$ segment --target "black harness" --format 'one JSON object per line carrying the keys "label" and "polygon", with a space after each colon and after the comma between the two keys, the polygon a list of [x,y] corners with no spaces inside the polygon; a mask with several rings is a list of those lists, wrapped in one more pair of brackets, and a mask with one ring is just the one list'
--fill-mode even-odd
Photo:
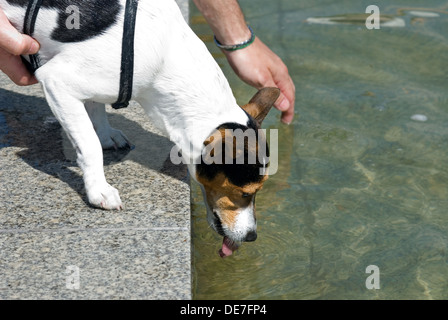
{"label": "black harness", "polygon": [[[123,108],[128,106],[132,96],[134,65],[134,41],[136,17],[139,0],[126,0],[123,32],[121,61],[120,84],[119,93],[117,101],[111,105],[113,108],[118,109]],[[26,11],[23,29],[23,33],[32,37],[33,36],[36,19],[43,0],[30,0]],[[22,57],[22,60],[29,71],[33,74],[41,65],[38,53],[29,56],[30,61],[28,61]]]}

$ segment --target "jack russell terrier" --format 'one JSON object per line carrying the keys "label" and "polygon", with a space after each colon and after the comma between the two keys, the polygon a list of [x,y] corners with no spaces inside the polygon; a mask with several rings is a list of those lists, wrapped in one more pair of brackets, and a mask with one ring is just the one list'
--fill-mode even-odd
{"label": "jack russell terrier", "polygon": [[[253,163],[228,164],[220,162],[210,164],[198,159],[204,159],[204,149],[211,150],[209,155],[216,159],[222,157],[218,150],[231,149],[224,145],[226,129],[255,130],[257,142],[254,147],[245,142],[242,150],[233,149],[230,153],[234,159],[239,152],[248,158],[258,151],[258,147],[267,142],[259,126],[280,94],[277,88],[263,88],[243,107],[238,106],[227,80],[206,47],[185,22],[177,5],[173,0],[140,0],[136,16],[132,98],[141,105],[149,116],[181,151],[190,150],[182,154],[191,176],[201,185],[207,209],[207,219],[212,228],[224,238],[220,253],[222,257],[230,255],[244,241],[254,241],[256,237],[255,194],[261,189],[269,173],[260,169],[266,168],[269,160],[264,156]],[[122,209],[122,203],[117,190],[107,183],[104,173],[102,148],[131,146],[121,131],[111,128],[106,117],[105,104],[116,102],[120,88],[120,80],[124,16],[126,0],[43,0],[35,22],[33,36],[41,45],[39,56],[41,65],[34,73],[41,84],[49,106],[72,142],[77,154],[77,162],[82,170],[88,201],[93,206],[105,209]],[[0,7],[14,26],[22,33],[29,0],[0,0]],[[66,22],[70,12],[68,6],[76,6],[80,14],[80,28],[68,28]],[[209,147],[224,146],[215,150]]]}

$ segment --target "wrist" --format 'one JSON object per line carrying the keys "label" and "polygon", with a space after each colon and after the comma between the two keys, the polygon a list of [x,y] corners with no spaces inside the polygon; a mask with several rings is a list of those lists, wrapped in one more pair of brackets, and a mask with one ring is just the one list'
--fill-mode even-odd
{"label": "wrist", "polygon": [[247,25],[246,30],[244,37],[237,34],[227,37],[223,37],[227,40],[221,40],[223,38],[220,34],[219,36],[214,35],[214,41],[217,46],[221,49],[225,51],[234,51],[245,48],[253,43],[255,39],[255,35],[251,27]]}
{"label": "wrist", "polygon": [[234,23],[226,26],[224,25],[219,28],[214,30],[215,35],[219,42],[223,44],[233,44],[240,43],[250,38],[251,32],[244,20],[242,22]]}

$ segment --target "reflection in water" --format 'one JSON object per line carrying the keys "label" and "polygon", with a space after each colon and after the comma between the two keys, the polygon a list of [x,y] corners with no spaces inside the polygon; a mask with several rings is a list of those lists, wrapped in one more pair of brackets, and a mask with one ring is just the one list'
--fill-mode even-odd
{"label": "reflection in water", "polygon": [[[384,22],[403,19],[404,27],[367,30],[361,21],[365,14],[352,15],[347,12],[365,12],[365,8],[356,1],[343,0],[335,2],[284,0],[274,1],[260,0],[256,2],[241,1],[249,23],[257,33],[287,64],[297,88],[296,117],[290,126],[280,125],[278,112],[272,110],[263,127],[279,129],[279,171],[267,181],[257,198],[257,216],[259,236],[256,242],[244,244],[232,258],[223,260],[217,254],[221,241],[207,225],[201,193],[194,184],[192,193],[194,298],[201,299],[448,299],[448,153],[448,93],[447,89],[448,41],[448,6],[445,1],[429,0],[422,9],[417,1],[377,1]],[[245,102],[255,91],[238,80],[221,56],[215,56],[229,78],[238,101]],[[368,290],[365,285],[368,265],[377,265],[380,271],[381,290]],[[325,25],[308,23],[308,17],[344,18],[344,23]],[[193,27],[199,35],[211,34],[207,25],[199,24]],[[220,53],[211,43],[207,43],[212,53]]]}
{"label": "reflection in water", "polygon": [[[345,14],[343,15],[339,15],[328,17],[311,17],[306,20],[308,23],[325,24],[344,24],[365,25],[366,21],[370,14]],[[381,27],[405,27],[405,21],[400,18],[388,15],[380,15],[380,23]]]}

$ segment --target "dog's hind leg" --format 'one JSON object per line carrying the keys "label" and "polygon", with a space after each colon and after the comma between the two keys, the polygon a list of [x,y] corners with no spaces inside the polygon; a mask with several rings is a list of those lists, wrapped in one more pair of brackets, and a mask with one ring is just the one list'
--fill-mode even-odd
{"label": "dog's hind leg", "polygon": [[85,107],[96,132],[100,141],[101,145],[103,149],[120,148],[131,148],[133,147],[131,143],[125,135],[119,130],[115,129],[110,126],[104,104],[89,101],[85,103]]}
{"label": "dog's hind leg", "polygon": [[43,87],[46,97],[52,111],[64,129],[72,143],[76,151],[78,164],[82,170],[85,187],[89,203],[94,206],[106,209],[122,209],[122,203],[117,190],[108,184],[105,178],[103,166],[103,156],[101,144],[84,105],[82,101],[76,97],[76,93],[58,79],[48,77],[45,79],[39,79]]}

